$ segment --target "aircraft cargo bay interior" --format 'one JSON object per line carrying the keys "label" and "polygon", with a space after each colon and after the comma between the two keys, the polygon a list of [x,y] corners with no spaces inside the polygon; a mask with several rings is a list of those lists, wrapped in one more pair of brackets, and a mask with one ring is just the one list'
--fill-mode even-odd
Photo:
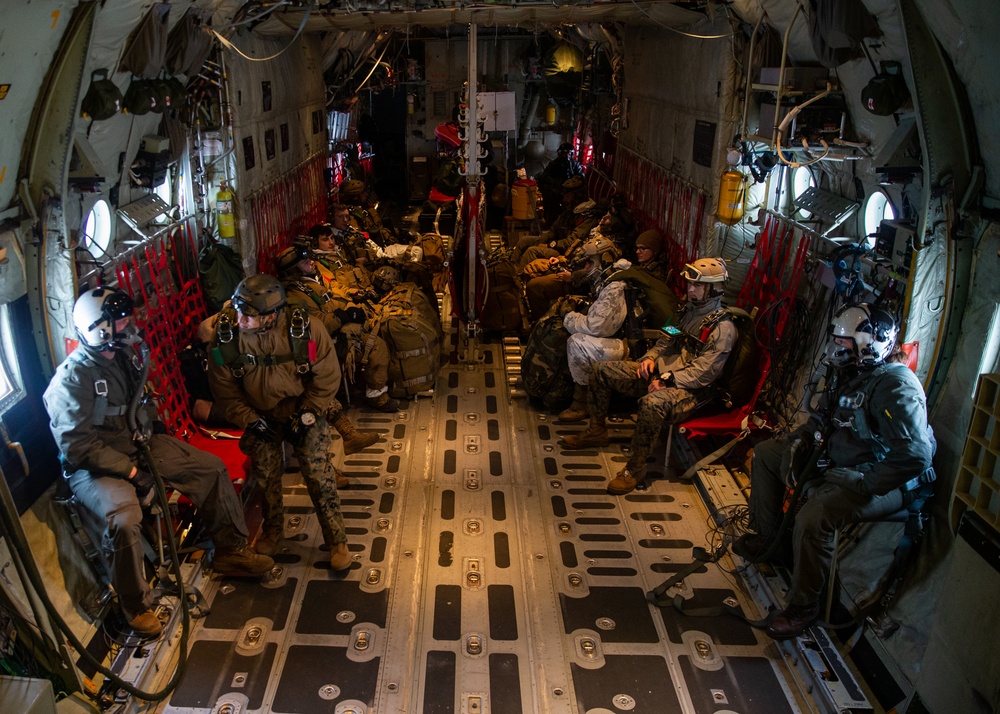
{"label": "aircraft cargo bay interior", "polygon": [[0,40],[0,631],[0,712],[80,714],[663,714],[985,714],[1000,711],[994,633],[1000,608],[1000,281],[1000,171],[997,15],[990,0],[484,0],[53,0],[7,4]]}

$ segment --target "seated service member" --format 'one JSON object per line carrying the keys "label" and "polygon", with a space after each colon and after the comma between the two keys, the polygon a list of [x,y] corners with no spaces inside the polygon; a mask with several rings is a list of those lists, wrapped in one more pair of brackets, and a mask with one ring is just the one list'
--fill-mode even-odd
{"label": "seated service member", "polygon": [[[142,362],[135,349],[143,340],[133,320],[133,300],[123,291],[100,286],[82,294],[74,304],[73,317],[80,344],[58,368],[43,396],[68,485],[82,504],[102,518],[106,525],[102,545],[110,556],[112,581],[128,624],[140,636],[155,637],[163,630],[153,610],[153,597],[143,566],[144,559],[140,533],[141,506],[151,503],[156,485],[130,428],[129,406],[138,392],[144,391]],[[252,552],[247,545],[248,533],[242,508],[222,460],[163,433],[154,406],[144,397],[140,397],[133,421],[145,435],[154,466],[164,482],[192,499],[215,545],[214,569],[260,576],[274,567],[271,558]]]}
{"label": "seated service member", "polygon": [[245,430],[239,444],[261,478],[266,493],[261,540],[277,543],[283,538],[284,516],[280,497],[283,460],[282,444],[286,439],[292,445],[304,481],[313,504],[326,545],[330,548],[330,563],[333,570],[346,570],[351,564],[339,495],[330,459],[331,435],[326,416],[340,387],[341,371],[331,338],[320,322],[311,320],[305,310],[288,308],[284,290],[275,277],[259,274],[243,279],[235,290],[231,303],[223,308],[216,325],[208,371],[211,390],[230,421]]}
{"label": "seated service member", "polygon": [[627,269],[631,265],[625,260],[615,261],[619,254],[617,248],[607,238],[599,237],[585,242],[576,266],[582,263],[582,278],[589,286],[593,300],[585,313],[572,311],[563,316],[563,324],[569,334],[566,348],[568,365],[574,384],[573,403],[559,414],[559,419],[566,422],[581,422],[589,416],[586,393],[595,362],[622,360],[626,352],[626,343],[618,333],[625,322],[627,311],[624,282],[609,280],[606,273]]}
{"label": "seated service member", "polygon": [[345,360],[349,375],[356,368],[360,369],[365,385],[364,401],[367,406],[386,413],[393,413],[399,410],[399,401],[388,397],[388,369],[390,357],[388,346],[382,338],[375,334],[364,335],[363,329],[367,316],[363,308],[350,301],[347,289],[340,286],[325,286],[319,277],[308,242],[304,237],[280,253],[277,260],[277,271],[284,287],[289,306],[302,308],[324,325],[334,341],[342,334],[349,352]]}
{"label": "seated service member", "polygon": [[[927,417],[925,396],[919,379],[904,365],[892,360],[897,331],[893,317],[886,311],[863,303],[842,307],[833,318],[825,360],[832,369],[832,387],[821,395],[817,409],[805,424],[784,437],[764,441],[754,448],[749,505],[750,527],[754,532],[734,542],[732,551],[751,561],[757,560],[776,549],[783,520],[783,503],[787,485],[797,489],[805,500],[794,517],[792,536],[794,567],[787,607],[773,618],[765,631],[775,640],[796,637],[816,621],[819,613],[819,600],[833,557],[835,533],[844,525],[896,513],[912,503],[920,486],[935,480],[932,459],[936,445]],[[813,464],[797,464],[795,455],[806,450],[817,456],[807,443],[820,449],[815,466],[821,468],[817,477],[795,484],[796,470],[802,473]],[[821,443],[814,442],[816,432],[824,436]]]}
{"label": "seated service member", "polygon": [[737,330],[730,320],[718,320],[707,335],[702,336],[705,319],[721,308],[722,288],[729,276],[722,258],[703,258],[686,265],[681,273],[687,282],[687,302],[680,311],[679,329],[673,328],[660,337],[653,347],[637,361],[602,362],[595,365],[587,394],[591,419],[589,427],[581,433],[564,437],[561,441],[568,448],[576,449],[609,445],[606,421],[612,391],[639,398],[635,429],[627,464],[609,484],[608,491],[614,495],[628,494],[645,480],[647,457],[664,423],[678,423],[691,415],[698,403],[698,397],[720,376],[737,337]]}

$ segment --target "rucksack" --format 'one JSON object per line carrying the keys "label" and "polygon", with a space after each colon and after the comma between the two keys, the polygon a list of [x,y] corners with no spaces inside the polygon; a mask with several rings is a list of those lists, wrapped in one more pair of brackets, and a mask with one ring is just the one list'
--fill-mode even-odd
{"label": "rucksack", "polygon": [[225,302],[229,299],[244,276],[241,258],[233,249],[210,237],[200,252],[198,267],[203,292],[207,307],[212,313],[221,310]]}
{"label": "rucksack", "polygon": [[124,96],[123,105],[124,111],[132,115],[138,116],[147,114],[154,109],[160,100],[159,94],[152,82],[134,76]]}
{"label": "rucksack", "polygon": [[518,329],[522,325],[521,297],[523,290],[517,274],[517,265],[507,257],[507,252],[499,250],[490,254],[485,261],[488,281],[481,317],[481,324],[484,329],[507,332]]}
{"label": "rucksack", "polygon": [[113,116],[123,108],[123,96],[116,84],[108,78],[108,71],[103,69],[93,71],[91,84],[81,103],[81,114],[86,118],[91,118],[95,120],[105,120]]}
{"label": "rucksack", "polygon": [[[389,347],[390,359],[388,370],[391,387],[390,395],[395,398],[407,397],[433,388],[440,367],[443,334],[437,309],[418,286],[413,283],[404,282],[396,286],[386,294],[375,309],[377,314],[365,325],[366,333],[380,336]],[[369,350],[366,341],[365,354]]]}
{"label": "rucksack", "polygon": [[580,308],[585,300],[577,296],[568,296],[558,299],[534,326],[528,338],[521,360],[521,374],[522,386],[529,397],[540,401],[545,410],[556,411],[566,406],[572,398],[574,387],[568,364],[566,346],[570,335],[563,325],[563,318],[566,313]]}
{"label": "rucksack", "polygon": [[910,95],[904,79],[901,74],[883,70],[869,81],[861,91],[862,104],[870,113],[880,116],[887,116],[893,114],[906,102]]}
{"label": "rucksack", "polygon": [[756,336],[753,318],[742,309],[733,307],[723,307],[706,316],[701,325],[701,339],[705,340],[717,324],[723,320],[731,320],[738,331],[737,338],[728,357],[721,373],[713,384],[712,389],[721,400],[727,409],[738,408],[747,405],[753,397],[760,377],[759,366],[759,347]]}

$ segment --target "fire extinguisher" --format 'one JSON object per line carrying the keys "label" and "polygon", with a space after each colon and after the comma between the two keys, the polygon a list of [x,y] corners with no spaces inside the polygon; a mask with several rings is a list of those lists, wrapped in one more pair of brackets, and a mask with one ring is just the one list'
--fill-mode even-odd
{"label": "fire extinguisher", "polygon": [[217,222],[218,235],[220,239],[228,239],[235,237],[235,224],[233,212],[233,196],[228,187],[226,181],[220,181],[220,189],[216,196]]}
{"label": "fire extinguisher", "polygon": [[734,169],[730,169],[723,173],[720,181],[719,198],[717,213],[717,220],[726,225],[732,226],[739,222],[743,217],[746,192],[746,177],[740,172]]}

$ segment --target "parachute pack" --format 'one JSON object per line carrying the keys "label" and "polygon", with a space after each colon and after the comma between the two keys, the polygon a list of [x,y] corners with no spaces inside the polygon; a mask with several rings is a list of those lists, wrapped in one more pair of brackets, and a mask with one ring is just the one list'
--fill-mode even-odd
{"label": "parachute pack", "polygon": [[749,403],[753,396],[760,376],[759,367],[759,347],[756,336],[753,318],[742,309],[733,307],[724,307],[706,316],[701,325],[701,339],[705,340],[717,324],[723,320],[731,320],[739,333],[720,375],[713,386],[727,408],[741,407]]}
{"label": "parachute pack", "polygon": [[367,323],[366,329],[381,337],[387,343],[390,353],[389,374],[391,397],[402,398],[433,388],[441,362],[441,349],[443,334],[437,311],[422,290],[413,283],[400,283],[384,296],[377,307],[375,317]]}
{"label": "parachute pack", "polygon": [[481,324],[484,329],[504,332],[516,330],[522,325],[521,299],[522,289],[517,273],[517,265],[509,258],[509,251],[500,249],[487,256],[486,265],[488,284],[483,306]]}
{"label": "parachute pack", "polygon": [[228,307],[221,311],[216,329],[216,341],[210,352],[214,363],[231,369],[236,377],[243,377],[245,364],[272,365],[294,360],[297,372],[304,374],[311,370],[311,364],[316,361],[316,345],[308,336],[309,314],[301,308],[286,308],[289,319],[289,336],[291,353],[283,355],[256,355],[239,353],[238,328],[235,309]]}

